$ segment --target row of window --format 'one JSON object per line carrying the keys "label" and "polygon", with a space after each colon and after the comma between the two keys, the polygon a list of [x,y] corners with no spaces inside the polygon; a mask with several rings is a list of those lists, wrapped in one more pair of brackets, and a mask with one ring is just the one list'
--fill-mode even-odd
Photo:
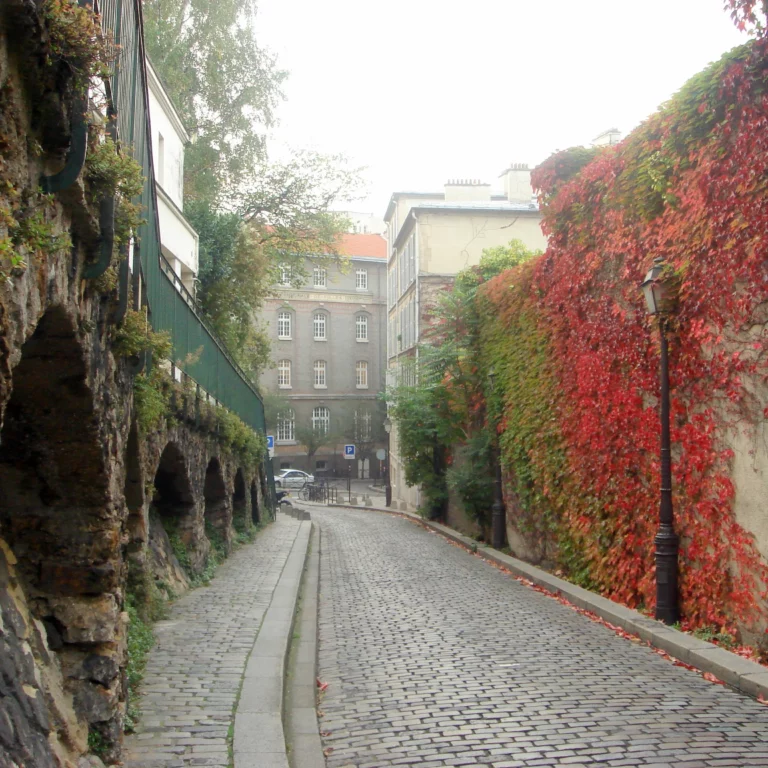
{"label": "row of window", "polygon": [[[292,361],[288,359],[282,359],[278,361],[278,387],[283,389],[292,388]],[[313,374],[314,388],[327,388],[327,362],[323,360],[316,360],[313,365]],[[356,388],[361,389],[368,389],[368,361],[357,361],[355,365],[355,374]]]}
{"label": "row of window", "polygon": [[[292,339],[292,335],[293,317],[291,312],[283,310],[278,313],[277,323],[278,335],[278,339],[283,340],[288,340]],[[313,315],[313,338],[317,341],[323,341],[327,340],[328,324],[328,315],[323,312],[318,312]],[[355,339],[359,342],[367,342],[369,339],[369,318],[365,315],[357,315],[355,319]]]}
{"label": "row of window", "polygon": [[[312,277],[312,284],[314,288],[326,288],[328,280],[327,270],[319,267],[314,267]],[[368,290],[368,270],[363,268],[359,268],[355,270],[355,288],[358,290]],[[289,288],[292,284],[292,269],[286,265],[281,268],[281,275],[280,284]]]}
{"label": "row of window", "polygon": [[397,313],[390,320],[388,324],[388,355],[392,356],[409,348],[418,341],[417,305],[415,299],[411,298],[409,302],[401,306]]}
{"label": "row of window", "polygon": [[388,274],[388,307],[394,306],[397,300],[411,284],[415,280],[417,272],[416,261],[416,241],[414,232],[410,237],[400,252],[396,256],[394,264]]}
{"label": "row of window", "polygon": [[[295,441],[295,414],[292,408],[278,414],[277,423],[277,442],[283,442]],[[368,412],[360,412],[356,410],[354,414],[354,424],[355,440],[360,442],[369,441],[372,435],[372,414]],[[327,434],[330,429],[330,410],[325,406],[318,406],[313,409],[311,422],[313,430],[322,434]]]}

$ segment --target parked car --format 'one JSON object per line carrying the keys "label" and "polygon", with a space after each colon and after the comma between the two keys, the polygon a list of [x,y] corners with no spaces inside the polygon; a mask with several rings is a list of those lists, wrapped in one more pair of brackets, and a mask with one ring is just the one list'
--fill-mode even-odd
{"label": "parked car", "polygon": [[314,483],[314,476],[302,471],[293,469],[287,469],[281,471],[274,479],[276,487],[295,488],[301,488],[307,483]]}

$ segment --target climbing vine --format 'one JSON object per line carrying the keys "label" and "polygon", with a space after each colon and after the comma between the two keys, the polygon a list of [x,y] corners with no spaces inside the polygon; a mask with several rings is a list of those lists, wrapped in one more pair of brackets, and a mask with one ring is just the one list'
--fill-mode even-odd
{"label": "climbing vine", "polygon": [[[561,567],[578,580],[632,606],[651,608],[654,602],[653,540],[658,507],[658,329],[646,314],[638,287],[655,256],[664,256],[678,287],[679,301],[670,329],[675,514],[681,539],[681,597],[687,623],[731,630],[735,623],[761,623],[760,607],[768,582],[768,571],[751,535],[735,520],[732,472],[734,435],[753,436],[766,415],[768,361],[766,249],[768,245],[768,77],[765,66],[768,42],[759,36],[694,77],[674,98],[619,145],[597,151],[571,150],[556,154],[534,172],[550,246],[541,258],[491,279],[479,292],[478,306],[483,316],[481,348],[486,365],[493,365],[503,376],[502,448],[509,508],[519,528],[536,539],[544,531]],[[756,4],[732,3],[740,14]]]}

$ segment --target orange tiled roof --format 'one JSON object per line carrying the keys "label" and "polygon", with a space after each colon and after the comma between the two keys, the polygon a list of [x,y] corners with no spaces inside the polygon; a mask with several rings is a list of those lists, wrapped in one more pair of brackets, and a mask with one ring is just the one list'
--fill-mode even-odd
{"label": "orange tiled roof", "polygon": [[351,257],[356,256],[360,256],[386,259],[386,242],[384,238],[377,234],[342,234],[339,248],[341,253]]}

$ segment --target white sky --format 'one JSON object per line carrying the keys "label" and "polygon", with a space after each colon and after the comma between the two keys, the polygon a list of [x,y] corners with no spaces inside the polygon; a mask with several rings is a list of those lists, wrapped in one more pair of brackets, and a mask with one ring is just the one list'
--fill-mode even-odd
{"label": "white sky", "polygon": [[447,178],[478,178],[498,187],[497,176],[512,162],[539,163],[554,151],[589,141],[612,126],[626,134],[709,62],[747,38],[735,29],[720,0],[467,0],[322,0],[261,0],[256,32],[260,43],[277,54],[280,66],[290,72],[273,144],[346,154],[355,165],[365,165],[370,197],[349,207],[382,216],[391,193],[397,190],[440,191]]}

